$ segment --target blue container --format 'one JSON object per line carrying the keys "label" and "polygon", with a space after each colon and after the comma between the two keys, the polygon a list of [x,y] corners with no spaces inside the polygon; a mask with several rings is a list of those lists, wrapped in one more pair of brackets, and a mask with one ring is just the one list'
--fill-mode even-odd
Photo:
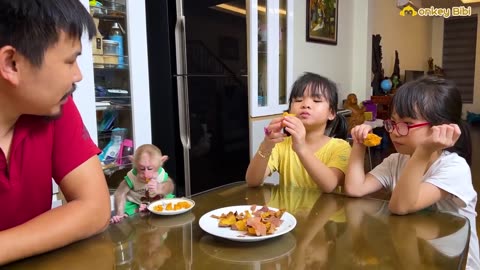
{"label": "blue container", "polygon": [[124,61],[124,57],[123,38],[123,34],[121,29],[118,23],[116,22],[115,22],[112,27],[109,37],[110,40],[117,41],[119,45],[118,46],[118,53],[117,51],[118,59],[118,68],[123,68],[125,63]]}

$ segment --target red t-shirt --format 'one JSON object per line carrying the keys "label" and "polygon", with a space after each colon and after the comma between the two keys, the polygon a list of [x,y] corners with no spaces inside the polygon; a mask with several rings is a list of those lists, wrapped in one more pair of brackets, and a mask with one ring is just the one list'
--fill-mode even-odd
{"label": "red t-shirt", "polygon": [[19,118],[15,126],[10,152],[10,161],[7,168],[5,153],[0,148],[0,204],[2,208],[0,215],[0,231],[19,225],[51,209],[52,197],[52,178],[58,183],[71,171],[93,156],[100,152],[89,136],[73,100],[70,97],[64,106],[62,115],[54,120],[48,120],[44,117],[24,115]]}

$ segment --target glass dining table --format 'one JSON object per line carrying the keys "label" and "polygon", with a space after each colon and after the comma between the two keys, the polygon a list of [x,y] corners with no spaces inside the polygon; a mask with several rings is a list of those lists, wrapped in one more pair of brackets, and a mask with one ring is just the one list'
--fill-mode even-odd
{"label": "glass dining table", "polygon": [[[338,194],[325,194],[315,189],[305,189],[266,184],[256,188],[248,188],[243,181],[223,186],[192,196],[195,206],[188,212],[174,216],[161,216],[150,213],[141,213],[109,226],[103,233],[54,251],[18,261],[0,268],[12,270],[19,269],[89,269],[93,270],[114,269],[273,269],[463,269],[467,257],[470,228],[467,218],[450,213],[425,210],[405,216],[392,215],[388,210],[388,201],[371,198],[351,198]],[[246,205],[267,206],[271,208],[284,209],[294,217],[296,224],[291,231],[262,241],[246,242],[242,240],[229,240],[206,232],[198,225],[201,217],[214,219],[206,213],[219,208]],[[231,230],[220,226],[217,230]]]}

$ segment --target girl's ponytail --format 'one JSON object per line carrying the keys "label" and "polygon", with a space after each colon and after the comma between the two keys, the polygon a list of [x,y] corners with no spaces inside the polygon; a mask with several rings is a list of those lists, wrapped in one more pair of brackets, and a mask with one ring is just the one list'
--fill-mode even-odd
{"label": "girl's ponytail", "polygon": [[465,159],[471,167],[472,149],[470,133],[470,129],[466,121],[462,120],[459,121],[458,125],[461,131],[461,135],[454,146],[447,149],[446,150],[448,151],[457,153],[457,154]]}

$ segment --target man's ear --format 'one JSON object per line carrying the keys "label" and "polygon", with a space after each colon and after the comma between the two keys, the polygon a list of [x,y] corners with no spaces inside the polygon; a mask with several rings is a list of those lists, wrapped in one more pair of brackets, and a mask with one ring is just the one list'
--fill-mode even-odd
{"label": "man's ear", "polygon": [[18,51],[17,53],[16,49],[11,46],[5,46],[0,48],[0,77],[9,82],[13,85],[18,85],[19,82],[17,65],[15,57],[18,56]]}

